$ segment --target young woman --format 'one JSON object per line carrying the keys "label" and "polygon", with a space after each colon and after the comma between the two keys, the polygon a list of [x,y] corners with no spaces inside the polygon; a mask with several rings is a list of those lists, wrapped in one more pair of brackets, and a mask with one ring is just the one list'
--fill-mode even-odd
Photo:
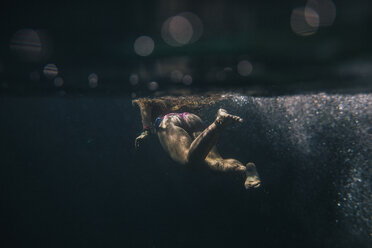
{"label": "young woman", "polygon": [[141,114],[143,127],[143,132],[136,138],[135,143],[136,148],[139,148],[143,140],[152,134],[156,134],[162,146],[174,161],[187,166],[203,165],[212,170],[226,172],[231,172],[241,176],[244,181],[245,189],[260,187],[260,179],[254,163],[248,163],[244,166],[242,163],[235,159],[224,159],[217,151],[215,146],[222,130],[231,124],[244,122],[240,117],[228,113],[223,109],[219,109],[215,120],[210,126],[206,127],[203,121],[196,115],[188,112],[174,113],[169,113],[175,108],[182,109],[182,106],[178,104],[173,104],[173,107],[169,107],[169,99],[164,98],[152,99],[143,98],[132,101],[139,106]]}

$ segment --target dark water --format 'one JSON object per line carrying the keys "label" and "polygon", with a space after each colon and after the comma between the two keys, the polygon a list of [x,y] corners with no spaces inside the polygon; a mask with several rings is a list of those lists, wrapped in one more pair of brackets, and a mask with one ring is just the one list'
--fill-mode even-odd
{"label": "dark water", "polygon": [[[186,1],[178,0],[94,1],[50,1],[21,1],[6,1],[0,8],[0,229],[0,248],[29,247],[159,247],[325,247],[329,248],[372,247],[372,192],[371,188],[372,108],[372,8],[369,0],[326,0],[254,1],[240,0]],[[189,170],[173,162],[162,149],[155,137],[147,141],[139,151],[134,151],[134,140],[141,130],[139,111],[131,106],[132,97],[161,94],[199,93],[212,90],[233,91],[238,89],[242,95],[226,95],[226,99],[201,111],[201,118],[211,123],[219,107],[241,116],[245,122],[225,130],[218,144],[219,151],[226,158],[235,158],[243,162],[255,161],[262,180],[261,189],[247,191],[237,182],[228,176],[207,174]]]}
{"label": "dark water", "polygon": [[155,138],[148,141],[138,153],[134,149],[134,140],[141,128],[139,111],[131,106],[131,99],[123,97],[0,97],[1,195],[1,224],[4,229],[0,239],[3,247],[370,247],[372,231],[371,220],[371,176],[372,98],[370,94],[339,95],[308,94],[276,97],[251,97],[239,95],[226,95],[226,100],[203,110],[201,116],[207,121],[212,121],[218,108],[223,107],[246,120],[243,124],[227,129],[220,139],[218,147],[223,157],[233,157],[243,162],[255,161],[262,180],[262,187],[257,190],[246,191],[235,181],[227,177],[215,175],[202,175],[186,169],[173,162],[162,150]]}

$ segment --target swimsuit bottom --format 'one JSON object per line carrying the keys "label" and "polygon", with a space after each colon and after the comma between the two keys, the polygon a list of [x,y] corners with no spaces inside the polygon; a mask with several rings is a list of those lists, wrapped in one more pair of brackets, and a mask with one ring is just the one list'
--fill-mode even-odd
{"label": "swimsuit bottom", "polygon": [[162,117],[157,117],[154,124],[155,128],[158,129],[163,119],[169,116],[173,116],[175,115],[180,116],[182,120],[186,121],[186,115],[190,113],[187,112],[183,112],[185,113],[171,113],[167,114]]}

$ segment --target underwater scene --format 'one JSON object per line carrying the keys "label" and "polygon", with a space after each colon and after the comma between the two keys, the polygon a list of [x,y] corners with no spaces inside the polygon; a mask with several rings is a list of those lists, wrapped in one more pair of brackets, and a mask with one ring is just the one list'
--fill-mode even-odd
{"label": "underwater scene", "polygon": [[245,162],[254,161],[262,181],[260,188],[247,190],[232,178],[227,176],[202,174],[181,166],[169,158],[155,137],[143,144],[140,151],[135,151],[134,140],[140,129],[140,116],[128,98],[19,98],[1,98],[1,145],[8,148],[3,154],[2,181],[5,186],[3,193],[3,222],[8,228],[5,233],[10,240],[21,247],[31,244],[41,247],[53,245],[59,247],[72,246],[115,247],[119,244],[125,247],[198,247],[223,246],[243,247],[250,245],[290,247],[369,247],[371,235],[371,181],[370,153],[372,132],[371,125],[371,94],[340,95],[308,94],[302,95],[271,97],[254,97],[242,95],[225,95],[223,99],[201,110],[200,115],[207,121],[212,122],[218,108],[222,107],[244,119],[242,124],[224,130],[217,145],[223,157],[233,157]]}
{"label": "underwater scene", "polygon": [[372,10],[368,0],[347,0],[231,1],[140,0],[136,1],[80,1],[75,3],[18,1],[6,3],[0,11],[0,163],[0,247],[134,247],[156,248],[169,247],[285,247],[372,248],[372,34],[369,29],[372,24]]}

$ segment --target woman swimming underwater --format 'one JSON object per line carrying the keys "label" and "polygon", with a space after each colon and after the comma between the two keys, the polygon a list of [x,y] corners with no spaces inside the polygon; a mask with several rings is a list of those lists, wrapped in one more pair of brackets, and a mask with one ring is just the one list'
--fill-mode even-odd
{"label": "woman swimming underwater", "polygon": [[187,166],[194,166],[198,165],[205,166],[211,170],[225,172],[231,172],[243,178],[245,189],[260,187],[260,179],[254,163],[248,163],[244,166],[242,163],[235,159],[224,159],[218,152],[215,146],[220,135],[223,129],[235,123],[240,123],[244,121],[239,117],[229,114],[225,109],[218,109],[216,120],[206,128],[201,118],[194,114],[186,112],[178,113],[167,113],[166,103],[158,99],[152,101],[149,99],[137,99],[132,102],[138,105],[140,109],[142,118],[143,132],[135,139],[135,145],[138,150],[142,141],[152,134],[157,134],[161,145],[174,161]]}

